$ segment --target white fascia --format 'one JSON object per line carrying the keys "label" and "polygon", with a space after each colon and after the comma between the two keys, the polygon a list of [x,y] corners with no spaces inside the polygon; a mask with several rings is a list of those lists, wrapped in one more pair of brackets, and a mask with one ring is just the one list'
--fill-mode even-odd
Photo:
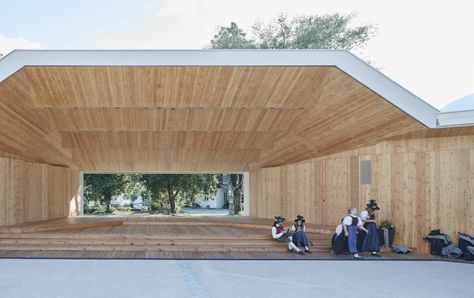
{"label": "white fascia", "polygon": [[439,128],[448,127],[470,126],[474,126],[474,110],[465,110],[467,111],[444,112],[439,113],[437,123]]}
{"label": "white fascia", "polygon": [[16,50],[0,60],[0,83],[4,80],[25,66],[300,66],[304,67],[319,66],[335,66],[420,122],[430,128],[437,127],[438,110],[387,77],[380,72],[349,52],[340,50]]}

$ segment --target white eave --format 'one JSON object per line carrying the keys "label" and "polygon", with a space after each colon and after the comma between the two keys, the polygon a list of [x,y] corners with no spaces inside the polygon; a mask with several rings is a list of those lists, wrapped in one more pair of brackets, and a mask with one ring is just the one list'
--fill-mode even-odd
{"label": "white eave", "polygon": [[438,113],[437,127],[441,128],[446,127],[472,126],[474,125],[474,110],[467,110],[465,111],[442,112]]}
{"label": "white eave", "polygon": [[439,111],[351,53],[346,51],[338,50],[16,50],[0,60],[0,82],[7,78],[25,66],[334,66],[340,69],[367,87],[429,128],[437,127]]}

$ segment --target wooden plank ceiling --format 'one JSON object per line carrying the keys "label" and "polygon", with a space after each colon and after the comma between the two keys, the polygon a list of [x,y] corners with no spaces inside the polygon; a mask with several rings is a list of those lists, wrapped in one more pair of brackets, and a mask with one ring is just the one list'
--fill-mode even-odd
{"label": "wooden plank ceiling", "polygon": [[2,155],[78,168],[87,171],[243,171],[255,167],[277,166],[373,144],[384,139],[425,129],[423,125],[335,67],[116,67],[42,67],[25,67],[0,84],[0,150]]}

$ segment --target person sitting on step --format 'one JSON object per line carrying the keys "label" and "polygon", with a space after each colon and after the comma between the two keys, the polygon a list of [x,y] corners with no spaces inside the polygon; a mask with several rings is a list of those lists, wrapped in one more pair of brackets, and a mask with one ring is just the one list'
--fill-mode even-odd
{"label": "person sitting on step", "polygon": [[344,254],[348,254],[347,241],[348,243],[347,237],[344,235],[343,230],[343,222],[344,218],[341,218],[341,223],[337,226],[332,238],[331,243],[332,248],[332,252],[337,255]]}
{"label": "person sitting on step", "polygon": [[285,218],[281,216],[275,216],[274,218],[274,222],[272,228],[272,238],[278,241],[285,242],[289,243],[288,244],[288,250],[289,252],[294,251],[299,254],[305,254],[297,247],[296,247],[292,241],[292,237],[289,234],[289,230],[283,226],[283,222],[285,221]]}
{"label": "person sitting on step", "polygon": [[305,233],[305,224],[304,226],[305,221],[304,217],[300,215],[299,214],[295,220],[294,219],[295,223],[291,228],[291,232],[293,233],[292,240],[292,241],[296,247],[304,247],[305,251],[303,252],[307,253],[311,253],[309,246],[310,242],[307,237]]}

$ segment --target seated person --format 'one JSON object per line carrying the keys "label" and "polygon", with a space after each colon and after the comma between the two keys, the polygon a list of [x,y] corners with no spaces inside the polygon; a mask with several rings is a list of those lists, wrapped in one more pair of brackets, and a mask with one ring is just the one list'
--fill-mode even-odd
{"label": "seated person", "polygon": [[282,223],[285,221],[285,218],[281,216],[275,216],[274,218],[274,222],[272,228],[272,238],[278,241],[288,242],[288,251],[294,251],[297,253],[302,254],[303,252],[297,247],[293,244],[292,239],[287,228],[284,227]]}
{"label": "seated person", "polygon": [[305,233],[305,224],[304,226],[305,221],[304,217],[300,215],[299,214],[295,220],[295,224],[291,227],[291,232],[293,233],[292,240],[292,241],[296,247],[304,247],[305,249],[304,253],[311,253],[310,249],[309,248],[309,242],[307,237]]}
{"label": "seated person", "polygon": [[347,238],[343,232],[343,225],[342,225],[344,218],[341,219],[341,224],[339,224],[336,228],[335,233],[332,238],[331,242],[332,248],[333,253],[337,255],[344,254],[348,254],[347,239]]}

